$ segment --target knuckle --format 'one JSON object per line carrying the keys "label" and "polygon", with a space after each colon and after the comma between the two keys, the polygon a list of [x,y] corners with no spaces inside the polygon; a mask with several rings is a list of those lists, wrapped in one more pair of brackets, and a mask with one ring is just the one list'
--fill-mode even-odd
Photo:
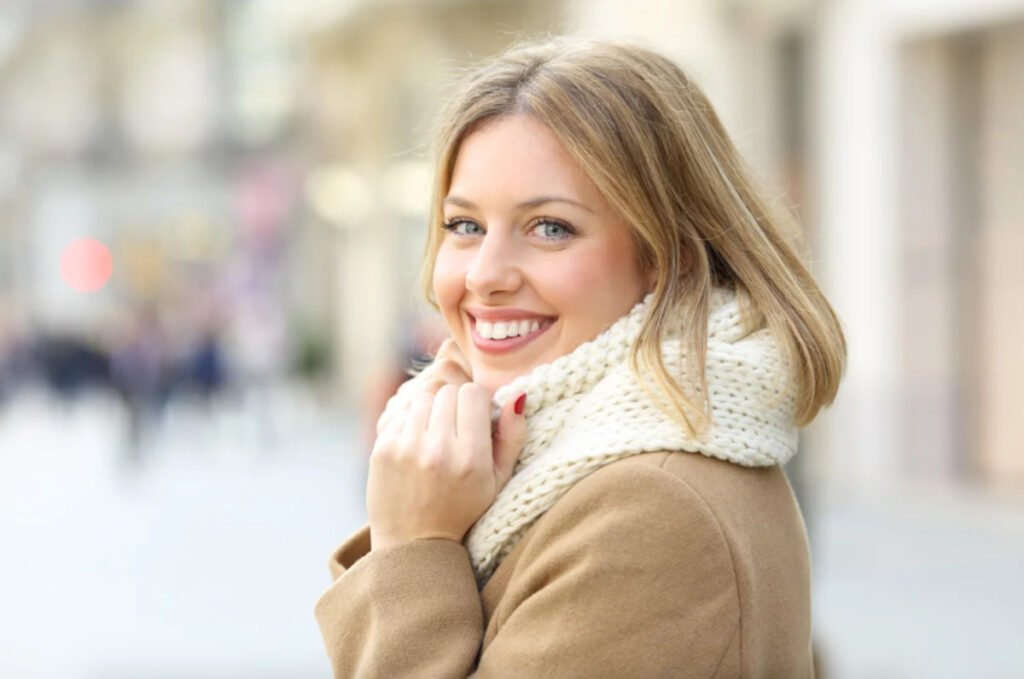
{"label": "knuckle", "polygon": [[449,443],[446,436],[432,435],[428,435],[422,445],[422,456],[427,457],[444,459]]}
{"label": "knuckle", "polygon": [[402,460],[407,459],[414,455],[418,445],[417,437],[414,434],[403,432],[396,437],[396,442],[394,446],[395,452],[395,457]]}
{"label": "knuckle", "polygon": [[434,359],[430,365],[428,370],[434,373],[440,372],[451,362],[449,357],[439,353]]}
{"label": "knuckle", "polygon": [[411,379],[403,383],[399,388],[397,393],[406,397],[414,393],[426,391],[431,392],[436,391],[440,384],[444,383],[437,375],[437,371],[431,367]]}
{"label": "knuckle", "polygon": [[423,390],[426,394],[431,395],[438,393],[442,387],[446,386],[446,381],[438,377],[431,377],[424,382]]}
{"label": "knuckle", "polygon": [[385,410],[378,418],[376,422],[376,429],[378,434],[390,423],[396,419],[397,413],[394,411]]}
{"label": "knuckle", "polygon": [[460,370],[453,367],[445,369],[443,378],[446,384],[449,384],[455,386],[460,386],[468,382],[468,377]]}
{"label": "knuckle", "polygon": [[395,452],[395,443],[394,438],[390,436],[386,432],[377,436],[371,449],[370,458],[371,463],[379,463],[393,457]]}
{"label": "knuckle", "polygon": [[382,430],[383,427],[396,420],[405,409],[404,407],[393,407],[389,406],[381,413],[377,420],[377,428],[378,432]]}
{"label": "knuckle", "polygon": [[439,455],[434,452],[424,451],[417,457],[417,466],[421,471],[436,472],[443,466],[444,460],[443,456]]}
{"label": "knuckle", "polygon": [[435,356],[435,364],[442,362],[448,363],[452,363],[459,365],[464,356],[461,350],[457,344],[453,339],[449,339],[442,344]]}
{"label": "knuckle", "polygon": [[[408,404],[407,389],[404,393],[401,389],[389,398],[385,406],[385,412],[399,410]],[[403,387],[409,383],[403,384]]]}
{"label": "knuckle", "polygon": [[456,396],[460,387],[457,385],[446,383],[438,390],[437,396],[442,396],[442,394],[446,397]]}
{"label": "knuckle", "polygon": [[460,396],[473,399],[486,398],[490,398],[486,388],[479,384],[471,382],[466,382],[459,387]]}
{"label": "knuckle", "polygon": [[455,341],[453,337],[449,337],[442,341],[439,347],[436,355],[437,357],[446,356],[450,354],[453,349],[455,345]]}
{"label": "knuckle", "polygon": [[480,465],[475,459],[463,458],[453,463],[452,468],[453,473],[458,479],[465,480],[473,477],[480,471]]}
{"label": "knuckle", "polygon": [[427,391],[422,391],[411,396],[411,401],[410,405],[412,408],[423,407],[428,407],[433,402],[435,395],[433,392]]}

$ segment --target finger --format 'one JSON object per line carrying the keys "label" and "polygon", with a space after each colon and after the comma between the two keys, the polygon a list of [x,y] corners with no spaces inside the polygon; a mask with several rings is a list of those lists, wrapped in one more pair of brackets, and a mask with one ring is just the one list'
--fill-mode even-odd
{"label": "finger", "polygon": [[459,385],[471,381],[469,375],[463,368],[459,362],[448,358],[438,358],[433,366],[428,370],[431,378],[443,380],[445,383]]}
{"label": "finger", "polygon": [[445,385],[438,392],[434,398],[427,430],[433,434],[444,435],[455,435],[457,401],[459,388],[453,385]]}
{"label": "finger", "polygon": [[411,401],[408,397],[396,395],[389,399],[384,411],[378,419],[376,430],[378,434],[402,419],[407,415],[409,410]]}
{"label": "finger", "polygon": [[389,428],[394,421],[395,413],[392,411],[386,411],[378,418],[375,430],[378,435]]}
{"label": "finger", "polygon": [[499,489],[505,485],[511,476],[526,440],[527,432],[525,413],[525,405],[526,395],[523,393],[505,404],[500,413],[497,429],[494,436],[493,449],[495,478]]}
{"label": "finger", "polygon": [[428,367],[421,373],[401,385],[396,393],[403,395],[421,391],[436,394],[439,389],[446,384],[460,385],[469,381],[469,377],[463,372],[459,364],[444,359]]}
{"label": "finger", "polygon": [[402,429],[403,437],[407,440],[413,440],[419,438],[422,433],[426,431],[431,413],[434,398],[433,394],[421,393],[415,395],[411,400],[409,409]]}
{"label": "finger", "polygon": [[[443,384],[434,377],[432,373],[425,370],[402,383],[397,390],[397,394],[402,395],[420,391],[431,391],[433,394]],[[438,382],[436,388],[430,389],[431,382]]]}
{"label": "finger", "polygon": [[472,376],[472,371],[471,366],[467,358],[457,343],[453,338],[448,338],[441,344],[435,357],[450,360],[458,364],[462,369],[464,374],[468,376]]}
{"label": "finger", "polygon": [[474,383],[467,383],[458,389],[457,425],[456,436],[467,441],[481,441],[490,442],[491,432],[490,412],[491,404],[491,393],[484,387]]}

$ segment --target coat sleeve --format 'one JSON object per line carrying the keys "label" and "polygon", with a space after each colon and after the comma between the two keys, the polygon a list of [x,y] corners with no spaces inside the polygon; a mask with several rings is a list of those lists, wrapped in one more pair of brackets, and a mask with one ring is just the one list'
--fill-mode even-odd
{"label": "coat sleeve", "polygon": [[483,619],[480,599],[468,554],[462,545],[448,540],[418,540],[377,551],[370,551],[369,528],[365,527],[336,550],[329,562],[331,573],[336,579],[315,604],[314,613],[321,630],[335,677],[420,677],[429,678],[466,677],[471,673],[477,657],[483,633]]}
{"label": "coat sleeve", "polygon": [[678,478],[652,465],[611,464],[581,481],[541,518],[530,531],[511,570],[494,576],[507,579],[484,638],[482,606],[464,547],[445,541],[420,541],[368,554],[345,571],[345,545],[333,561],[338,579],[317,603],[317,614],[336,676],[469,677],[619,677],[628,676],[715,677],[728,651],[739,643],[739,601],[731,555],[715,517],[698,493]]}

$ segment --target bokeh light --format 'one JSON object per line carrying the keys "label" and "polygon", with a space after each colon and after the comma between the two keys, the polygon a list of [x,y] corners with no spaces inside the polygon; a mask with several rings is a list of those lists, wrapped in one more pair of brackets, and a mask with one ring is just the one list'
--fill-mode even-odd
{"label": "bokeh light", "polygon": [[61,275],[64,281],[73,289],[79,292],[93,292],[102,288],[108,280],[113,270],[112,256],[108,248],[100,241],[90,238],[83,238],[71,242],[64,250],[61,257]]}

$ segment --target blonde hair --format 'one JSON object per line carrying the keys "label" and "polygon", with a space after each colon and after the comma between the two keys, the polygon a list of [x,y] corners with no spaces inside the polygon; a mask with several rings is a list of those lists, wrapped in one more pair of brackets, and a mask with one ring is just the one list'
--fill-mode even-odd
{"label": "blonde hair", "polygon": [[[750,331],[766,327],[778,338],[790,368],[796,403],[796,424],[804,425],[834,399],[844,368],[846,345],[837,317],[787,236],[798,233],[788,212],[774,209],[749,173],[707,98],[676,64],[654,52],[637,46],[575,38],[557,38],[538,43],[518,45],[472,71],[442,114],[438,126],[435,182],[421,283],[427,300],[436,307],[432,286],[435,259],[443,237],[442,202],[448,191],[461,140],[487,121],[505,115],[528,114],[548,126],[631,229],[641,267],[657,272],[653,299],[639,337],[631,351],[631,367],[639,376],[641,364],[648,369],[680,423],[697,433],[711,423],[705,374],[708,312],[712,287],[727,286],[741,292],[744,322]],[[682,326],[689,360],[685,373],[696,377],[696,384],[683,385],[669,375],[662,360],[660,342],[669,327]]]}

